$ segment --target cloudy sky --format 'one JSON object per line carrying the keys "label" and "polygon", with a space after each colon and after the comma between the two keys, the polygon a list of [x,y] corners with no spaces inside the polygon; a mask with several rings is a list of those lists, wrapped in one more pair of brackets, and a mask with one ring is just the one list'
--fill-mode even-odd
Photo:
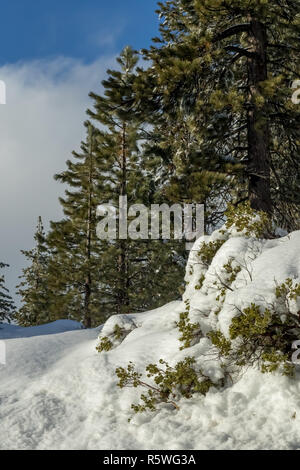
{"label": "cloudy sky", "polygon": [[2,10],[2,24],[0,30],[1,49],[0,58],[0,80],[5,81],[7,89],[7,104],[0,106],[0,212],[1,219],[0,246],[0,260],[11,265],[6,271],[7,285],[13,294],[25,260],[19,249],[30,249],[33,244],[33,234],[38,216],[42,215],[46,228],[49,221],[60,217],[61,211],[57,200],[64,188],[53,180],[53,175],[62,170],[73,149],[78,149],[84,135],[83,126],[85,111],[90,104],[88,96],[89,91],[101,92],[101,81],[105,76],[106,68],[115,66],[115,57],[124,46],[129,44],[138,49],[149,46],[151,38],[157,34],[158,21],[154,12],[156,1],[150,0],[68,0],[10,0]]}

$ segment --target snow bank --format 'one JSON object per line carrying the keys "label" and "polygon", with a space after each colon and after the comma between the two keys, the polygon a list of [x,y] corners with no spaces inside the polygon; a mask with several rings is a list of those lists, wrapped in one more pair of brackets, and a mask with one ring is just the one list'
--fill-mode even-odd
{"label": "snow bank", "polygon": [[[195,357],[209,375],[215,380],[221,377],[222,371],[217,361],[203,356],[210,346],[206,337],[190,348],[180,351],[179,333],[175,323],[189,302],[191,306],[190,315],[192,321],[200,322],[203,331],[218,327],[225,335],[237,308],[252,302],[273,302],[275,284],[289,278],[300,280],[300,231],[276,240],[259,240],[248,238],[236,231],[215,231],[211,236],[199,239],[191,252],[186,272],[187,287],[182,302],[173,302],[161,308],[145,313],[110,317],[104,326],[95,330],[79,330],[75,324],[73,331],[55,333],[49,325],[47,334],[40,327],[30,329],[32,333],[28,335],[16,328],[15,335],[6,336],[7,366],[0,366],[0,392],[1,448],[38,449],[294,449],[300,449],[300,376],[291,379],[278,375],[264,375],[253,369],[246,371],[236,383],[221,390],[212,388],[205,397],[195,395],[191,400],[180,399],[178,412],[168,405],[162,405],[158,411],[133,415],[130,407],[132,403],[138,403],[141,390],[129,388],[121,390],[117,387],[116,366],[126,366],[130,360],[136,364],[136,369],[142,372],[148,363],[156,363],[162,358],[172,365],[188,355]],[[199,257],[199,250],[204,242],[214,241],[222,238],[224,242],[209,267],[203,266]],[[239,265],[241,269],[225,295],[224,302],[215,299],[225,278],[224,265],[231,260],[233,266]],[[112,337],[116,324],[125,332],[121,341],[114,341],[112,350],[98,354],[95,347],[104,336]],[[292,307],[299,310],[300,306],[296,304]],[[5,338],[5,328],[0,335]]]}
{"label": "snow bank", "polygon": [[84,327],[81,323],[71,320],[58,320],[49,324],[41,325],[36,327],[32,327],[24,328],[16,325],[5,323],[0,325],[0,339],[18,338],[22,338],[36,336],[40,336],[61,333],[74,330],[82,329]]}
{"label": "snow bank", "polygon": [[[191,306],[191,318],[202,318],[202,325],[204,329],[217,328],[228,337],[228,328],[233,317],[238,313],[238,309],[242,310],[253,302],[260,305],[272,304],[275,300],[275,287],[289,278],[300,283],[300,231],[294,232],[287,236],[272,240],[242,237],[239,233],[228,231],[222,230],[214,232],[211,237],[202,237],[197,240],[190,255],[186,271],[187,288],[183,298],[189,301]],[[214,242],[221,239],[225,241],[213,259],[208,269],[201,262],[199,251],[203,243]],[[224,266],[230,261],[241,269],[232,285],[226,291],[224,302],[217,301],[216,299],[222,286],[227,285],[226,274]],[[297,314],[300,309],[299,301],[291,306],[291,312]],[[205,276],[200,290],[196,288],[201,276]]]}

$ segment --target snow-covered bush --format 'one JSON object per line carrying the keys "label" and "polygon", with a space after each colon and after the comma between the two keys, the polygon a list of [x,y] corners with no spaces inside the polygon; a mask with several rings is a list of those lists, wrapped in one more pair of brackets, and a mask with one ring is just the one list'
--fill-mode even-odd
{"label": "snow-covered bush", "polygon": [[183,343],[180,347],[180,350],[191,347],[193,345],[198,342],[199,338],[204,335],[202,335],[201,327],[199,323],[191,323],[189,316],[190,306],[188,300],[185,301],[186,309],[184,312],[180,313],[180,318],[176,325],[181,335],[178,340]]}
{"label": "snow-covered bush", "polygon": [[[206,336],[217,350],[219,359],[226,365],[231,367],[258,366],[262,372],[280,371],[283,375],[294,375],[294,366],[291,362],[291,345],[294,340],[300,338],[300,285],[296,278],[299,274],[299,270],[294,268],[295,278],[285,278],[280,284],[276,279],[276,266],[280,267],[280,258],[272,259],[271,248],[288,241],[287,237],[277,241],[270,241],[260,238],[271,234],[271,225],[267,216],[263,213],[255,213],[248,204],[237,208],[230,206],[226,213],[227,221],[222,229],[214,232],[210,238],[202,237],[195,245],[187,269],[187,289],[184,299],[191,307],[193,318],[206,324],[202,331],[207,330]],[[269,273],[264,279],[264,265],[259,263],[263,251],[269,250],[270,256],[269,263],[274,263],[274,276]],[[284,266],[286,271],[290,270],[290,266]],[[268,281],[268,287],[263,285]],[[193,285],[197,293],[192,290]]]}
{"label": "snow-covered bush", "polygon": [[[160,403],[173,403],[175,410],[180,399],[210,393],[211,388],[231,387],[251,367],[264,373],[271,372],[287,376],[293,375],[295,367],[291,360],[293,342],[300,339],[300,231],[281,238],[272,235],[270,224],[265,214],[253,212],[247,205],[238,208],[228,207],[226,224],[208,236],[203,236],[197,240],[190,254],[186,270],[186,287],[182,300],[172,313],[168,307],[168,317],[157,317],[158,324],[152,319],[151,313],[111,317],[105,325],[100,335],[104,350],[109,347],[127,350],[126,346],[140,340],[143,344],[146,336],[151,337],[151,351],[142,354],[142,358],[130,355],[124,365],[116,369],[120,387],[147,388],[149,393],[140,395],[140,403],[132,405],[134,411],[156,410]],[[155,362],[145,361],[146,356],[155,357]],[[165,335],[168,343],[157,341]],[[171,344],[173,349],[169,352],[167,344]],[[129,351],[135,352],[135,347]]]}
{"label": "snow-covered bush", "polygon": [[207,242],[203,242],[200,249],[198,253],[199,258],[200,258],[203,265],[207,267],[210,265],[217,252],[220,248],[225,242],[225,240],[219,239],[218,240]]}
{"label": "snow-covered bush", "polygon": [[107,352],[121,344],[122,342],[137,326],[132,318],[128,315],[124,315],[113,316],[109,318],[102,329],[98,339],[98,343],[96,347],[97,351],[100,352],[106,351]]}
{"label": "snow-covered bush", "polygon": [[300,318],[287,311],[285,316],[277,312],[276,306],[264,309],[254,303],[247,307],[237,316],[233,318],[229,329],[230,337],[228,341],[220,331],[213,331],[207,334],[212,342],[218,349],[220,353],[220,357],[227,358],[229,364],[237,366],[250,366],[258,365],[263,373],[268,372],[273,372],[279,370],[283,375],[294,376],[294,365],[290,362],[291,345],[295,337],[300,337]]}
{"label": "snow-covered bush", "polygon": [[113,344],[111,340],[106,336],[105,336],[101,338],[99,343],[96,348],[96,349],[99,353],[105,351],[107,352],[113,348]]}

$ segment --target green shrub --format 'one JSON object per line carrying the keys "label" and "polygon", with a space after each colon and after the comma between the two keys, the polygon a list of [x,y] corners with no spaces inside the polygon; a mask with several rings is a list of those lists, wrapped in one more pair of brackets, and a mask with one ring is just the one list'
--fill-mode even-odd
{"label": "green shrub", "polygon": [[260,312],[260,306],[253,303],[248,307],[243,310],[242,314],[234,318],[233,319],[229,330],[231,339],[235,339],[239,336],[243,338],[255,338],[256,336],[263,335],[267,331],[267,327],[270,325],[272,317],[270,310],[266,309],[262,315]]}
{"label": "green shrub", "polygon": [[120,342],[122,342],[125,338],[132,330],[130,330],[122,328],[117,324],[116,324],[114,329],[113,336],[114,338]]}
{"label": "green shrub", "polygon": [[260,238],[269,234],[272,230],[271,222],[269,216],[265,212],[261,211],[254,211],[251,207],[248,201],[247,202],[240,204],[236,206],[229,204],[225,213],[226,218],[226,222],[225,226],[228,229],[234,226],[239,233],[245,230],[245,235],[251,237],[255,237]]}
{"label": "green shrub", "polygon": [[231,284],[235,281],[237,276],[241,271],[242,267],[238,265],[235,267],[233,267],[233,259],[231,259],[223,266],[228,276],[227,281],[230,285]]}
{"label": "green shrub", "polygon": [[186,302],[186,311],[180,314],[180,321],[176,322],[176,326],[181,334],[179,341],[184,344],[180,347],[180,350],[193,346],[199,339],[202,335],[201,328],[199,323],[191,323],[189,316],[190,308],[189,304],[190,303]]}
{"label": "green shrub", "polygon": [[213,242],[204,242],[201,246],[200,250],[198,251],[198,255],[201,259],[202,264],[207,267],[210,265],[213,259],[218,251],[225,242],[225,240],[217,240]]}
{"label": "green shrub", "polygon": [[[219,301],[223,302],[227,291],[227,288],[226,287],[222,287],[219,291],[219,293],[216,298],[216,301],[219,302]],[[217,286],[218,284],[216,280],[213,284]]]}
{"label": "green shrub", "polygon": [[150,384],[141,380],[142,374],[135,371],[134,363],[130,362],[126,369],[120,367],[115,370],[119,380],[118,386],[121,388],[128,387],[142,387],[148,389],[146,394],[140,394],[141,404],[132,404],[131,408],[137,413],[148,410],[155,411],[158,404],[163,403],[171,404],[176,409],[180,409],[175,401],[179,400],[181,397],[190,398],[197,393],[205,395],[214,384],[201,370],[197,371],[195,368],[195,358],[191,357],[187,357],[182,361],[178,362],[174,367],[170,367],[168,363],[161,359],[158,365],[154,364],[150,364],[146,367],[147,377],[152,379],[154,383]]}
{"label": "green shrub", "polygon": [[296,301],[298,296],[299,298],[300,296],[300,283],[294,283],[292,279],[288,278],[285,282],[281,284],[276,286],[276,292],[275,290],[276,297],[277,299],[281,299],[289,310],[290,306],[289,305],[289,301],[293,300]]}
{"label": "green shrub", "polygon": [[232,319],[229,329],[229,340],[219,331],[211,331],[206,335],[217,349],[219,353],[219,357],[226,359],[226,363],[238,367],[254,365],[258,365],[263,373],[279,371],[284,375],[290,376],[294,376],[295,366],[290,362],[291,347],[292,343],[295,339],[300,337],[300,314],[295,315],[291,312],[290,301],[296,301],[300,296],[300,284],[289,278],[284,282],[276,286],[275,292],[276,300],[275,304],[270,304],[266,307],[258,305],[254,303],[240,311],[238,315]]}
{"label": "green shrub", "polygon": [[[154,411],[160,403],[167,403],[178,409],[177,401],[182,397],[190,398],[195,394],[205,395],[212,386],[223,387],[228,376],[232,379],[231,374],[244,366],[258,366],[262,373],[270,373],[278,371],[282,374],[290,377],[294,375],[295,367],[290,360],[291,346],[295,338],[300,338],[300,315],[291,313],[290,302],[297,301],[300,296],[300,284],[289,278],[284,282],[276,286],[275,291],[276,302],[265,307],[252,303],[239,312],[232,320],[229,329],[229,338],[225,337],[221,331],[212,330],[206,335],[217,350],[224,374],[224,378],[215,383],[196,366],[195,357],[187,357],[171,368],[168,363],[161,359],[158,364],[149,364],[146,368],[145,372],[151,383],[142,380],[143,374],[136,371],[134,365],[131,361],[126,368],[120,367],[115,370],[119,380],[118,384],[119,388],[130,387],[144,387],[148,392],[140,394],[140,403],[132,404],[131,408],[137,413],[148,410]],[[203,334],[199,323],[191,323],[189,316],[190,310],[190,303],[186,301],[186,311],[180,314],[180,318],[176,325],[181,334],[179,340],[183,343],[180,350],[193,346]],[[225,282],[232,283],[240,271],[240,266],[233,267],[233,259],[223,266],[228,277]],[[104,350],[111,347],[110,338],[102,338],[103,345],[98,347]],[[124,333],[120,327],[116,326],[114,333],[116,338],[121,339]],[[213,256],[212,244],[208,246],[209,251],[204,258],[207,263]],[[214,313],[218,314],[221,308]]]}
{"label": "green shrub", "polygon": [[205,279],[205,275],[203,273],[200,277],[200,278],[198,282],[195,286],[195,290],[200,290],[202,287]]}
{"label": "green shrub", "polygon": [[[242,269],[239,265],[235,267],[233,267],[233,259],[230,259],[223,267],[226,273],[225,279],[224,280],[221,276],[217,275],[218,279],[218,281],[214,281],[214,285],[219,288],[219,292],[216,298],[216,301],[222,301],[223,303],[227,290],[232,290],[231,285],[235,280],[238,274],[241,270]],[[220,289],[219,284],[221,284],[221,288]]]}
{"label": "green shrub", "polygon": [[259,364],[262,372],[273,372],[279,370],[285,375],[293,376],[294,370],[294,365],[289,362],[289,357],[291,349],[291,345],[295,337],[300,337],[300,320],[297,316],[289,314],[285,316],[276,312],[273,308],[268,308],[262,309],[259,305],[252,304],[243,310],[239,316],[233,318],[229,331],[231,340],[239,339],[238,347],[235,350],[233,355],[237,365],[251,365],[257,363]]}
{"label": "green shrub", "polygon": [[207,336],[211,341],[214,346],[219,350],[221,356],[227,357],[230,354],[231,350],[231,342],[225,338],[225,336],[219,331],[212,331],[207,334]]}
{"label": "green shrub", "polygon": [[109,336],[111,336],[111,339],[107,336],[101,338],[100,343],[96,348],[96,349],[99,353],[105,351],[107,351],[106,352],[110,350],[115,346],[116,346],[115,342],[117,342],[117,345],[121,343],[125,338],[132,330],[123,328],[116,324],[113,333]]}
{"label": "green shrub", "polygon": [[100,343],[96,348],[96,350],[100,353],[104,351],[106,351],[106,352],[112,349],[113,348],[113,344],[108,337],[102,337]]}
{"label": "green shrub", "polygon": [[262,354],[262,364],[261,369],[262,373],[271,373],[276,371],[281,367],[281,373],[286,376],[293,377],[295,370],[294,365],[289,362],[289,355],[280,353],[274,350],[271,352],[267,352]]}

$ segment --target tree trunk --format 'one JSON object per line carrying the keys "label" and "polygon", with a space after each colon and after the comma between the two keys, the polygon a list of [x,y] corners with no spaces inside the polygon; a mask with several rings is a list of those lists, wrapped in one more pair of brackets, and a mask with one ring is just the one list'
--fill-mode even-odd
{"label": "tree trunk", "polygon": [[248,18],[251,25],[248,39],[250,48],[251,56],[247,58],[248,70],[249,102],[247,106],[248,156],[248,166],[247,170],[249,179],[249,198],[252,209],[261,210],[271,214],[272,212],[272,205],[270,191],[270,132],[268,120],[264,105],[257,102],[260,95],[260,82],[267,80],[267,38],[265,25],[256,19]]}
{"label": "tree trunk", "polygon": [[91,328],[92,325],[90,311],[90,305],[91,285],[91,277],[89,272],[88,274],[85,283],[85,289],[84,308],[84,324],[85,328]]}
{"label": "tree trunk", "polygon": [[[128,289],[128,261],[127,244],[127,240],[120,240],[120,253],[118,261],[118,269],[120,277],[119,282],[118,309],[118,313],[124,312],[124,306],[129,306]],[[120,196],[127,196],[127,161],[126,148],[127,144],[126,139],[126,125],[124,122],[123,126],[121,138],[121,164],[122,178],[120,188]]]}
{"label": "tree trunk", "polygon": [[88,208],[87,221],[86,244],[86,252],[87,272],[85,282],[84,308],[84,324],[85,328],[91,328],[92,324],[90,309],[91,286],[92,282],[90,269],[91,249],[91,236],[92,214],[92,195],[93,191],[92,182],[93,177],[92,175],[93,171],[93,167],[92,152],[93,151],[92,144],[92,132],[90,129],[89,136],[90,141],[89,156],[90,163],[89,170],[89,175],[88,198]]}

